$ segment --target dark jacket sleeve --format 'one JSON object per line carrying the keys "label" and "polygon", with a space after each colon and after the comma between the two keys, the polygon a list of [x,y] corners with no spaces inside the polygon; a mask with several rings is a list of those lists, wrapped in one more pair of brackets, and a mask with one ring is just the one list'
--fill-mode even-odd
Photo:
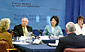
{"label": "dark jacket sleeve", "polygon": [[64,45],[61,38],[59,40],[58,46],[56,48],[55,52],[63,52],[64,50],[63,44]]}
{"label": "dark jacket sleeve", "polygon": [[18,36],[19,36],[19,34],[18,29],[19,31],[18,26],[15,26],[14,28],[14,32],[13,33],[15,37]]}
{"label": "dark jacket sleeve", "polygon": [[32,32],[32,27],[28,26],[28,28],[27,26],[28,32]]}

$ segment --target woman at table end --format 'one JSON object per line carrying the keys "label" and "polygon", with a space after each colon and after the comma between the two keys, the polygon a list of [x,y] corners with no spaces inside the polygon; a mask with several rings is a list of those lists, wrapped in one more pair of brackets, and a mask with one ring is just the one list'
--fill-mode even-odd
{"label": "woman at table end", "polygon": [[10,48],[13,48],[14,47],[12,43],[12,35],[6,31],[9,29],[10,25],[10,19],[8,18],[3,18],[2,20],[1,18],[0,25],[0,41],[4,41],[8,42]]}

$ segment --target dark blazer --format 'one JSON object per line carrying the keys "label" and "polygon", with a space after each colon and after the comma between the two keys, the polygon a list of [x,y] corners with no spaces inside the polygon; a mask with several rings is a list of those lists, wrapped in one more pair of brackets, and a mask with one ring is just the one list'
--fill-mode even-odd
{"label": "dark blazer", "polygon": [[[24,36],[23,31],[21,24],[14,27],[14,33],[13,33],[15,37],[18,36]],[[32,32],[32,27],[28,26],[27,27],[28,32]]]}
{"label": "dark blazer", "polygon": [[60,38],[59,39],[59,43],[57,47],[56,46],[56,51],[54,52],[63,52],[65,48],[85,48],[85,36],[81,35],[77,35],[74,33],[70,33],[72,34],[68,34],[68,36]]}

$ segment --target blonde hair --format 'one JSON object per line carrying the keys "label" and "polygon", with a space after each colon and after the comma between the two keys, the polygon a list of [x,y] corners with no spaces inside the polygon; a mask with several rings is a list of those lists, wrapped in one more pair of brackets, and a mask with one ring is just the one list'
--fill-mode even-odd
{"label": "blonde hair", "polygon": [[8,18],[3,18],[2,20],[1,18],[0,25],[0,32],[6,32],[9,28],[10,23],[10,19]]}

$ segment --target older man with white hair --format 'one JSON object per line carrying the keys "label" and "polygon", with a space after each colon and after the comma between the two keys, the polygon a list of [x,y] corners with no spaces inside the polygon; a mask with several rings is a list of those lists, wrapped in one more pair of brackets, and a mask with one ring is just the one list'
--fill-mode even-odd
{"label": "older man with white hair", "polygon": [[85,48],[85,36],[81,35],[76,35],[75,32],[76,29],[74,23],[73,22],[69,22],[66,24],[66,28],[67,36],[60,38],[59,39],[59,43],[57,47],[56,46],[56,51],[54,52],[63,52],[65,48]]}
{"label": "older man with white hair", "polygon": [[28,22],[29,22],[27,18],[22,18],[21,23],[21,24],[15,26],[14,29],[14,35],[15,37],[20,36],[18,37],[23,36],[27,36],[26,33],[28,32],[32,32],[32,27],[28,26]]}

